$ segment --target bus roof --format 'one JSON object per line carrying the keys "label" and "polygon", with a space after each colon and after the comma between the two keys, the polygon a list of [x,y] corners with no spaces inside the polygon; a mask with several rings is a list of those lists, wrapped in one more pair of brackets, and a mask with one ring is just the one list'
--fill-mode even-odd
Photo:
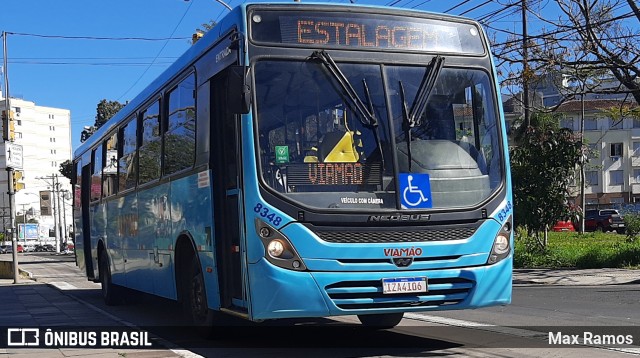
{"label": "bus roof", "polygon": [[387,6],[352,4],[340,4],[324,2],[297,2],[291,1],[271,1],[267,2],[257,1],[248,1],[234,8],[197,42],[186,50],[180,57],[138,94],[121,110],[102,126],[74,151],[74,160],[92,148],[101,140],[103,136],[115,129],[121,122],[129,118],[142,105],[161,90],[164,85],[205,54],[208,49],[215,45],[220,37],[235,27],[246,28],[246,20],[243,16],[246,12],[247,7],[258,5],[266,6],[273,5],[285,5],[293,7],[298,6],[304,7],[309,6],[328,6],[332,8],[355,9],[376,9],[396,14],[409,13],[418,13],[435,16],[442,18],[462,20],[477,23],[476,21],[463,17],[421,10],[401,8],[392,8]]}

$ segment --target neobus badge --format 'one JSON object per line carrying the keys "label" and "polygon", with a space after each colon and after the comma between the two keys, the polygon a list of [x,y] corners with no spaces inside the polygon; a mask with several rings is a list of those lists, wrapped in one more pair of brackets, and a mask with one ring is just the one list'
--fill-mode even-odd
{"label": "neobus badge", "polygon": [[367,221],[374,222],[400,221],[411,221],[415,222],[424,221],[430,221],[430,214],[399,214],[397,215],[370,215]]}

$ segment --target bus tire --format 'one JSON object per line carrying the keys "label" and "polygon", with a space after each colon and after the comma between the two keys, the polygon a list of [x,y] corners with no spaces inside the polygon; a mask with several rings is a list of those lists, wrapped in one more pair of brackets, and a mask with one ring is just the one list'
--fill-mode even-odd
{"label": "bus tire", "polygon": [[120,287],[112,283],[112,278],[107,254],[105,250],[101,250],[99,260],[99,273],[101,285],[101,293],[104,301],[106,305],[111,306],[120,304],[122,300],[122,296],[120,291]]}
{"label": "bus tire", "polygon": [[214,317],[214,312],[208,308],[207,300],[204,281],[204,276],[197,259],[193,258],[189,266],[187,278],[185,286],[186,290],[185,294],[187,311],[189,317],[195,326],[199,328],[201,335],[207,337],[211,335],[213,329]]}
{"label": "bus tire", "polygon": [[361,323],[366,327],[380,329],[389,329],[394,327],[399,324],[403,317],[404,313],[402,312],[400,313],[372,314],[366,315],[359,315],[357,316]]}

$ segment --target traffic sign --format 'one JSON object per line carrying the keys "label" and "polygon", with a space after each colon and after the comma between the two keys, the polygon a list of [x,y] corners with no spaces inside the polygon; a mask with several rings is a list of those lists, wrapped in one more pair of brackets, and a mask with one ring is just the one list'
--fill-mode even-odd
{"label": "traffic sign", "polygon": [[22,145],[11,142],[5,142],[5,150],[6,166],[7,168],[22,169],[23,167],[23,149]]}

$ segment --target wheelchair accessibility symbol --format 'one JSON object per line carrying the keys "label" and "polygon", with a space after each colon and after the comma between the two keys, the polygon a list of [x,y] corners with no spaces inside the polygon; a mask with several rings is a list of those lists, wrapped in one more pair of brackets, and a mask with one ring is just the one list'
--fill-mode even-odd
{"label": "wheelchair accessibility symbol", "polygon": [[432,203],[430,183],[428,174],[418,173],[413,173],[409,174],[405,173],[400,173],[399,176],[400,184],[400,188],[402,195],[401,203],[403,208],[432,208]]}

